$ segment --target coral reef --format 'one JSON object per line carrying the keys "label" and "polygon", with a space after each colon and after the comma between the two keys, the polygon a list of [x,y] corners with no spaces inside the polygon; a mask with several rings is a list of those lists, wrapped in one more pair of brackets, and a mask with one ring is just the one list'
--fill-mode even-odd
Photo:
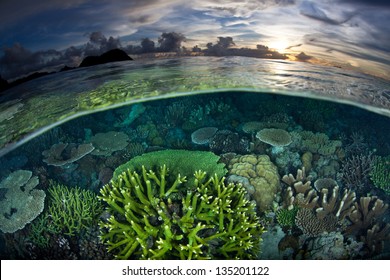
{"label": "coral reef", "polygon": [[358,242],[354,240],[345,240],[344,236],[339,232],[331,232],[329,233],[323,233],[312,239],[306,240],[305,245],[308,249],[308,254],[306,258],[318,260],[333,260],[352,259],[360,257],[363,246],[363,242]]}
{"label": "coral reef", "polygon": [[32,176],[32,172],[27,170],[17,170],[0,182],[0,189],[2,196],[0,202],[0,207],[1,211],[0,218],[0,228],[3,233],[12,233],[23,228],[37,217],[43,210],[44,206],[45,192],[34,188],[39,184],[38,176]]}
{"label": "coral reef", "polygon": [[249,152],[250,146],[249,140],[244,137],[240,138],[239,134],[233,132],[229,130],[219,130],[209,142],[209,147],[211,151],[217,154],[232,152],[240,153],[241,154],[245,154]]}
{"label": "coral reef", "polygon": [[336,230],[337,222],[337,218],[332,215],[328,215],[321,219],[319,219],[311,209],[305,208],[300,208],[297,212],[295,219],[295,222],[299,229],[301,229],[304,234],[308,236],[314,237],[324,232],[331,232]]}
{"label": "coral reef", "polygon": [[366,193],[367,189],[369,185],[370,175],[372,169],[374,165],[374,157],[370,154],[366,155],[360,154],[352,155],[344,160],[340,171],[341,173],[341,180],[347,188],[353,188],[357,193],[362,194]]}
{"label": "coral reef", "polygon": [[108,204],[107,210],[111,215],[107,220],[101,223],[101,238],[117,259],[238,259],[256,259],[260,251],[261,234],[264,230],[260,224],[255,212],[255,206],[244,198],[245,194],[245,189],[239,185],[224,183],[224,178],[220,179],[217,175],[207,178],[206,172],[196,171],[194,175],[194,185],[188,185],[186,178],[177,173],[170,176],[167,166],[163,165],[156,172],[152,170],[148,171],[143,167],[140,173],[130,170],[124,172],[102,188],[100,198]]}
{"label": "coral reef", "polygon": [[46,164],[50,165],[55,166],[65,167],[74,162],[80,159],[94,150],[94,146],[91,143],[87,144],[79,144],[59,143],[51,146],[51,148],[42,152],[42,154],[45,158],[43,160]]}
{"label": "coral reef", "polygon": [[353,234],[357,236],[359,240],[365,243],[370,253],[374,254],[378,254],[382,252],[385,240],[390,240],[390,224],[383,221],[383,217],[388,208],[388,204],[385,204],[382,200],[375,196],[370,197],[361,197],[360,200],[354,203],[354,208],[349,217],[351,224],[346,228],[345,232],[348,234]]}
{"label": "coral reef", "polygon": [[67,236],[73,236],[79,233],[81,230],[86,228],[93,224],[102,212],[102,206],[94,193],[88,190],[84,190],[77,187],[69,187],[62,185],[53,183],[48,190],[49,194],[48,208],[46,213],[47,217],[47,223],[51,225],[52,229],[51,231],[56,233],[60,232]]}
{"label": "coral reef", "polygon": [[370,177],[375,186],[376,187],[383,190],[386,193],[390,195],[390,156],[385,157],[377,156],[375,160],[375,162],[370,173]]}
{"label": "coral reef", "polygon": [[282,129],[269,128],[267,129],[263,129],[258,132],[257,131],[256,138],[261,141],[271,145],[272,146],[279,147],[288,146],[292,141],[290,134],[286,131]]}
{"label": "coral reef", "polygon": [[117,178],[120,174],[128,169],[140,171],[142,166],[148,169],[154,169],[160,166],[162,162],[170,169],[172,173],[181,174],[184,176],[190,176],[194,174],[194,172],[200,169],[204,170],[210,174],[216,174],[220,177],[225,176],[227,171],[223,163],[218,163],[220,157],[210,152],[203,151],[199,151],[177,150],[169,149],[160,151],[146,153],[141,156],[134,157],[131,160],[115,169],[113,178]]}
{"label": "coral reef", "polygon": [[219,128],[213,127],[204,127],[196,130],[191,134],[191,137],[192,143],[199,145],[205,145],[209,143],[216,133],[218,129]]}
{"label": "coral reef", "polygon": [[333,155],[336,151],[336,150],[342,146],[342,142],[338,140],[330,140],[326,134],[322,133],[314,133],[310,131],[302,131],[296,132],[296,131],[290,133],[293,139],[292,146],[297,147],[304,151],[308,151],[314,154],[318,154],[322,155],[327,156]]}
{"label": "coral reef", "polygon": [[275,195],[279,190],[280,185],[279,182],[279,175],[276,166],[272,163],[267,155],[245,155],[243,156],[237,156],[230,160],[228,168],[229,170],[229,174],[235,174],[247,178],[249,182],[254,188],[253,198],[256,202],[260,211],[262,212],[270,209]]}
{"label": "coral reef", "polygon": [[282,226],[291,227],[295,225],[295,221],[297,213],[299,209],[298,207],[294,207],[294,208],[290,210],[291,209],[282,208],[277,211],[276,212],[276,219],[278,223]]}
{"label": "coral reef", "polygon": [[124,133],[123,132],[109,131],[111,132],[103,133],[97,133],[96,135],[92,136],[90,140],[93,145],[95,148],[92,152],[93,155],[104,156],[106,157],[111,155],[113,152],[117,151],[122,150],[128,145],[128,141],[129,137]]}

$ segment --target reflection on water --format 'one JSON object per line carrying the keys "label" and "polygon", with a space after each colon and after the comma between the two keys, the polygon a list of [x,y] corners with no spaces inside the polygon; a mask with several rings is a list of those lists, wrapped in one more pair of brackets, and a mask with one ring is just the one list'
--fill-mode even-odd
{"label": "reflection on water", "polygon": [[[77,259],[136,258],[229,258],[292,259],[353,259],[386,258],[389,253],[390,222],[387,207],[390,191],[390,146],[389,141],[390,123],[387,117],[352,106],[306,98],[235,91],[170,98],[134,104],[83,116],[64,123],[35,138],[0,158],[1,198],[1,257],[8,259]],[[209,193],[201,186],[194,188],[193,173],[199,169],[226,177],[227,182],[242,184],[246,194],[241,197],[232,191],[227,197],[218,192]],[[152,181],[153,190],[143,188],[144,196],[129,189],[124,194],[107,184],[127,167],[142,174],[137,184],[142,185]],[[161,175],[159,166],[168,165],[167,187],[162,191],[161,179],[142,172],[141,163]],[[280,63],[272,69],[276,83],[281,84],[291,70],[288,64]],[[179,173],[189,179],[178,188],[166,191]],[[208,197],[216,196],[231,202],[217,206],[218,200],[202,198],[202,191]],[[250,201],[244,208],[238,201]],[[101,192],[104,185],[112,192]],[[121,184],[115,183],[119,190],[125,189]],[[228,204],[237,207],[230,212]],[[170,224],[170,234],[164,226]],[[186,248],[192,248],[191,254],[187,253]],[[234,213],[246,213],[233,217]],[[252,239],[246,233],[251,230]],[[95,199],[101,191],[100,200]],[[199,150],[205,153],[198,157]]]}

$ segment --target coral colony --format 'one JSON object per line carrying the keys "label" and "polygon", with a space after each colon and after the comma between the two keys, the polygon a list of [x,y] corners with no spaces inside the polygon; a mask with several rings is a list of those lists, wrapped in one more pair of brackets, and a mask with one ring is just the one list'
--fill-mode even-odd
{"label": "coral colony", "polygon": [[[343,105],[281,96],[276,102],[271,96],[247,93],[237,94],[225,93],[168,99],[131,105],[86,116],[63,124],[40,136],[1,158],[0,207],[0,228],[5,246],[1,256],[16,259],[283,259],[352,259],[385,258],[389,254],[390,222],[388,216],[390,181],[390,148],[385,130],[373,133],[372,126],[365,124],[364,119],[368,113],[356,108],[344,109]],[[1,115],[7,119],[21,107],[10,104],[9,110]],[[353,118],[347,113],[351,111],[355,112]]]}

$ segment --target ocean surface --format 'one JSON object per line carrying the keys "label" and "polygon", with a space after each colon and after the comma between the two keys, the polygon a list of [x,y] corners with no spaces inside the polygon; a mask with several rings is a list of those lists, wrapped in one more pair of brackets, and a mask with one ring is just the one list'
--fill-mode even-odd
{"label": "ocean surface", "polygon": [[[236,57],[192,57],[112,63],[51,74],[9,89],[0,100],[0,255],[2,259],[233,259],[386,259],[390,257],[390,219],[388,207],[390,192],[390,82],[370,76],[334,67],[327,67],[297,62]],[[198,169],[207,173],[203,179],[198,178]],[[215,175],[219,180],[207,181]]]}

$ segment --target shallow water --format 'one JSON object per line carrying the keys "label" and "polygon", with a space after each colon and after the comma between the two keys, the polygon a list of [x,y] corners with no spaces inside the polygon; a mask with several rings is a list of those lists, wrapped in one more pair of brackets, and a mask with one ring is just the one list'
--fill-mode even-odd
{"label": "shallow water", "polygon": [[6,95],[0,99],[0,156],[57,124],[82,115],[140,101],[165,98],[172,96],[186,95],[229,90],[272,93],[317,98],[352,104],[390,117],[390,83],[386,81],[362,74],[331,67],[327,67],[298,62],[246,58],[242,57],[193,57],[159,60],[121,62],[97,66],[92,69],[82,68],[50,75],[37,79],[8,90]]}
{"label": "shallow water", "polygon": [[[78,187],[95,195],[108,183],[117,167],[136,157],[162,150],[208,151],[218,156],[226,169],[225,176],[234,181],[232,175],[240,176],[248,193],[246,198],[255,204],[259,222],[267,231],[263,236],[261,251],[256,257],[262,259],[349,259],[386,258],[390,252],[388,241],[390,234],[388,211],[375,211],[389,203],[389,186],[380,182],[390,182],[388,165],[390,152],[389,135],[390,131],[388,93],[388,83],[360,74],[352,74],[336,68],[326,68],[298,63],[237,58],[197,58],[148,62],[143,64],[112,64],[109,68],[83,69],[48,76],[14,89],[22,106],[12,103],[15,113],[1,122],[3,155],[0,159],[2,226],[2,238],[1,257],[8,259],[101,259],[114,257],[99,239],[99,220],[107,221],[107,211],[95,218],[88,226],[79,228],[73,236],[63,228],[46,232],[37,226],[50,211],[50,190],[55,186]],[[35,209],[37,215],[30,215],[29,221],[18,230],[6,223],[27,210],[30,189],[25,184],[15,185],[21,190],[12,197],[7,179],[18,170],[31,170],[31,177],[40,180],[34,189],[41,190],[46,194],[43,209]],[[281,213],[294,205],[294,209],[310,209],[316,223],[308,225],[304,210],[289,224],[281,218]],[[269,143],[281,140],[270,137],[266,142],[256,132],[282,130],[292,139],[281,147]],[[289,174],[309,187],[300,195],[308,198],[311,190],[310,201],[295,203],[300,199],[294,183],[282,177]],[[265,173],[257,172],[260,159],[265,160],[264,166],[271,166]],[[370,222],[359,216],[365,206],[370,214]],[[304,167],[309,177],[298,178],[297,172]],[[320,186],[321,179],[334,179],[330,186]],[[383,169],[384,173],[380,180],[372,174]],[[32,139],[19,146],[18,139]],[[267,180],[267,185],[259,185],[257,180]],[[37,238],[37,232],[45,237],[43,241]],[[317,195],[318,202],[308,206]],[[289,192],[293,192],[294,204],[289,197]],[[319,215],[326,209],[325,218]],[[199,134],[206,127],[213,128]],[[318,100],[314,97],[338,102]],[[47,132],[37,135],[50,127]],[[138,104],[121,105],[134,102]],[[352,103],[358,106],[342,104]]]}

